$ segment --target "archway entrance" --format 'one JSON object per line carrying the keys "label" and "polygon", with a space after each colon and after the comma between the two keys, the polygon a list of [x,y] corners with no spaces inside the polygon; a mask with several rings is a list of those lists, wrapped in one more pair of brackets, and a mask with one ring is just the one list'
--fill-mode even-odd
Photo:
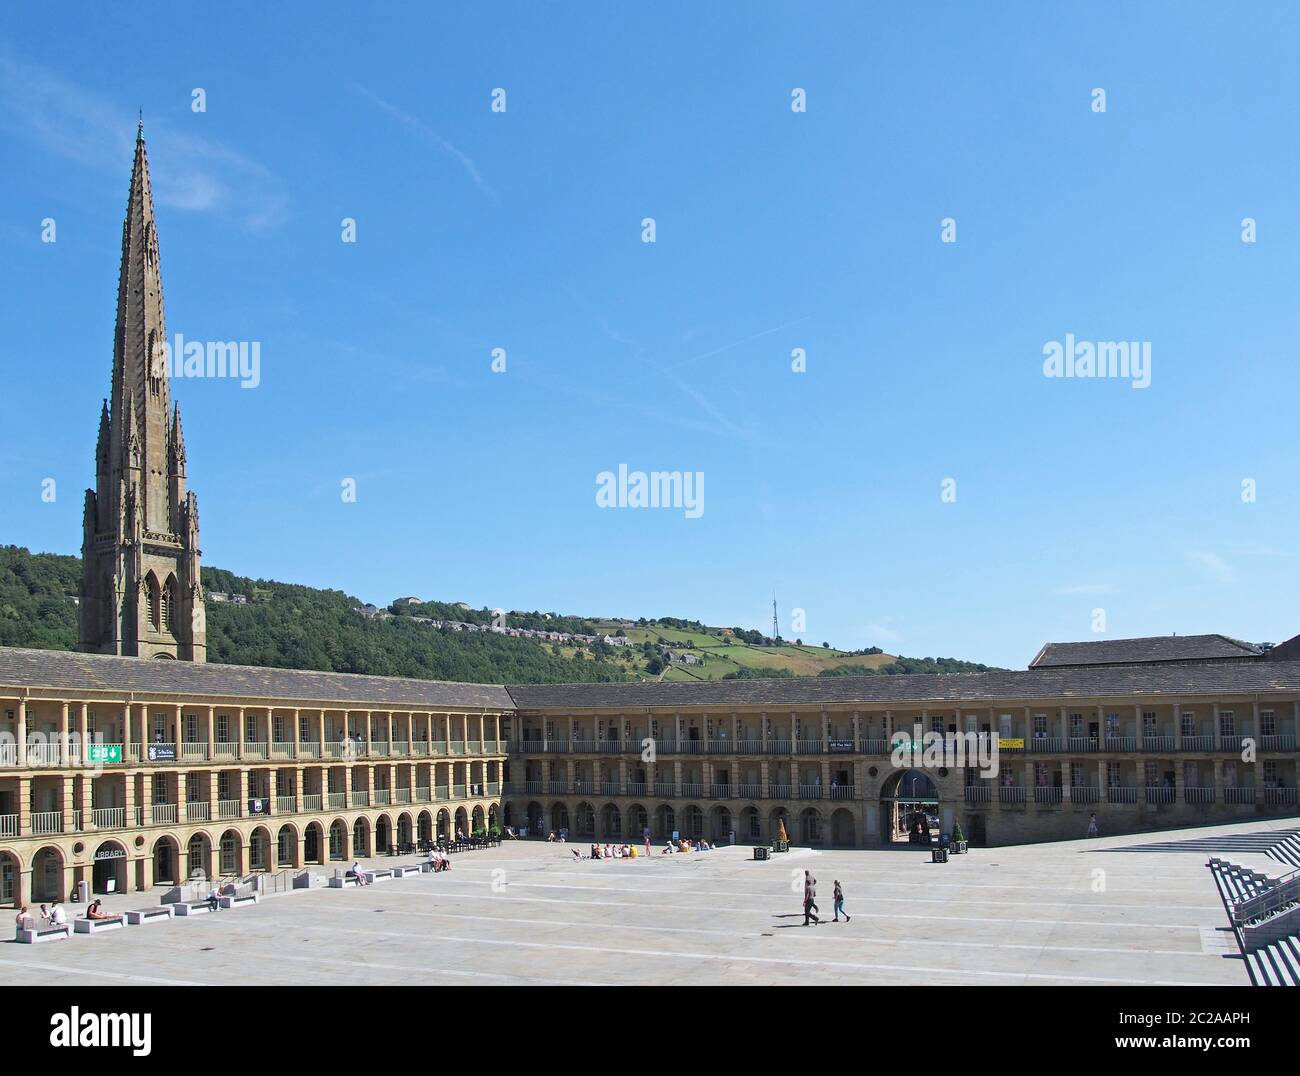
{"label": "archway entrance", "polygon": [[177,875],[178,861],[178,850],[175,842],[171,837],[163,836],[156,841],[153,851],[153,878],[155,884],[177,884],[180,880]]}
{"label": "archway entrance", "polygon": [[899,770],[888,778],[881,787],[880,804],[881,840],[883,844],[904,843],[929,844],[938,838],[940,827],[938,815],[939,796],[937,787],[929,775],[915,769]]}
{"label": "archway entrance", "polygon": [[106,841],[99,846],[94,853],[92,873],[92,891],[97,894],[122,893],[127,891],[127,852],[117,841]]}

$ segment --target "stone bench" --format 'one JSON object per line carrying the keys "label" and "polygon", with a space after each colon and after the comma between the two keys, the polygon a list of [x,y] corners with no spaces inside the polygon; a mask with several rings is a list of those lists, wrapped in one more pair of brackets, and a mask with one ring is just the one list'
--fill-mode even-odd
{"label": "stone bench", "polygon": [[15,941],[24,944],[33,944],[70,938],[72,934],[72,928],[70,923],[56,926],[45,926],[16,929]]}
{"label": "stone bench", "polygon": [[176,915],[184,917],[211,913],[215,910],[207,900],[189,902],[177,902],[174,906]]}
{"label": "stone bench", "polygon": [[395,880],[401,880],[404,876],[422,873],[424,868],[422,864],[410,864],[408,865],[400,865],[392,868],[392,875]]}
{"label": "stone bench", "polygon": [[219,904],[221,908],[229,910],[234,908],[257,904],[259,901],[259,896],[255,892],[243,895],[223,896],[219,898]]}
{"label": "stone bench", "polygon": [[132,925],[143,925],[163,919],[169,920],[174,917],[174,909],[172,905],[162,905],[155,907],[133,910],[129,910],[125,913],[127,924]]}
{"label": "stone bench", "polygon": [[74,933],[91,935],[105,931],[120,929],[127,925],[125,919],[119,915],[103,919],[92,919],[84,917],[78,917],[73,920]]}
{"label": "stone bench", "polygon": [[350,871],[344,874],[335,874],[328,879],[328,888],[343,889],[349,883],[359,887],[361,883],[360,879]]}

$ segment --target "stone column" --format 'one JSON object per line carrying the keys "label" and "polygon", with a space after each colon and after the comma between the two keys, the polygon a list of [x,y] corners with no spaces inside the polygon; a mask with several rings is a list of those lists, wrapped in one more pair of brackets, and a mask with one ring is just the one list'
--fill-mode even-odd
{"label": "stone column", "polygon": [[207,759],[211,764],[215,759],[215,707],[210,705],[206,707],[207,713]]}
{"label": "stone column", "polygon": [[245,709],[242,707],[237,707],[235,716],[236,724],[235,742],[236,754],[236,759],[243,759],[245,751],[244,746],[246,740],[245,717]]}
{"label": "stone column", "polygon": [[1071,790],[1072,786],[1072,761],[1067,758],[1061,760],[1062,786],[1062,800],[1063,804],[1069,804],[1072,800]]}
{"label": "stone column", "polygon": [[31,776],[21,774],[18,778],[18,832],[21,837],[31,836]]}
{"label": "stone column", "polygon": [[1176,752],[1182,752],[1182,728],[1181,721],[1180,704],[1176,702],[1173,705],[1174,737],[1174,747]]}
{"label": "stone column", "polygon": [[1136,704],[1134,708],[1135,712],[1135,730],[1137,747],[1139,752],[1145,751],[1145,737],[1142,705]]}
{"label": "stone column", "polygon": [[83,702],[79,704],[78,721],[78,728],[80,739],[80,761],[82,765],[88,765],[90,760],[89,710],[88,703]]}
{"label": "stone column", "polygon": [[1224,803],[1223,760],[1217,757],[1213,762],[1213,771],[1214,801],[1216,805]]}
{"label": "stone column", "polygon": [[66,767],[70,764],[69,753],[69,718],[70,704],[64,700],[60,705],[59,736],[59,743],[57,755],[57,762],[59,766]]}

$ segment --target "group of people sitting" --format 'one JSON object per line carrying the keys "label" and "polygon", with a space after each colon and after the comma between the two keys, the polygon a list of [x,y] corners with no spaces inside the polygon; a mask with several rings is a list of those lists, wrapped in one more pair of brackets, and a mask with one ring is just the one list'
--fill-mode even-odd
{"label": "group of people sitting", "polygon": [[435,845],[428,851],[428,861],[431,865],[432,871],[436,873],[449,869],[449,855],[439,847]]}
{"label": "group of people sitting", "polygon": [[578,848],[572,849],[575,860],[581,860],[587,858],[594,860],[599,859],[632,859],[637,858],[639,853],[635,847],[625,843],[620,845],[608,843],[602,845],[594,842],[590,847],[590,855],[585,857]]}
{"label": "group of people sitting", "polygon": [[[65,926],[68,921],[67,914],[61,902],[56,900],[49,904],[40,904],[40,926]],[[87,907],[85,918],[96,921],[106,921],[119,920],[122,916],[106,913],[103,909],[101,899],[95,898]],[[17,930],[34,929],[36,925],[36,917],[32,915],[27,905],[21,905],[15,919]]]}
{"label": "group of people sitting", "polygon": [[674,852],[685,853],[695,851],[710,851],[714,846],[704,839],[692,840],[683,838],[676,841],[669,840],[661,854],[670,854]]}

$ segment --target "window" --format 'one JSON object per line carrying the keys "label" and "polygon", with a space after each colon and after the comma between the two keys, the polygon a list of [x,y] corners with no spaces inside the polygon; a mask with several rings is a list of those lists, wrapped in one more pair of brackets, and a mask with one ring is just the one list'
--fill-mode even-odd
{"label": "window", "polygon": [[1264,710],[1260,712],[1260,734],[1266,736],[1271,736],[1276,734],[1276,719],[1275,712],[1271,710]]}
{"label": "window", "polygon": [[284,731],[284,720],[282,715],[275,715],[273,719],[273,727],[274,731],[273,738],[275,742],[285,742]]}
{"label": "window", "polygon": [[154,803],[167,803],[167,774],[161,773],[156,773],[152,775],[152,799]]}
{"label": "window", "polygon": [[307,717],[299,717],[299,736],[301,741],[306,741],[310,739],[309,730],[309,723]]}
{"label": "window", "polygon": [[1154,712],[1144,712],[1142,716],[1144,736],[1153,737],[1157,735],[1157,714]]}
{"label": "window", "polygon": [[198,726],[198,714],[185,714],[185,741],[189,743],[195,743],[199,741]]}
{"label": "window", "polygon": [[1108,737],[1118,737],[1120,733],[1120,716],[1116,713],[1107,713],[1105,718],[1106,724],[1106,733]]}
{"label": "window", "polygon": [[1070,713],[1070,728],[1072,737],[1081,738],[1083,735],[1083,715],[1080,713]]}
{"label": "window", "polygon": [[153,716],[153,736],[154,742],[164,742],[166,737],[166,715],[163,713],[155,713]]}
{"label": "window", "polygon": [[233,798],[232,793],[232,778],[229,771],[220,771],[218,778],[218,799],[227,801]]}
{"label": "window", "polygon": [[1148,760],[1144,762],[1144,777],[1145,787],[1151,788],[1158,787],[1159,783],[1158,764],[1154,761]]}
{"label": "window", "polygon": [[931,731],[938,733],[943,733],[944,729],[944,722],[942,716],[931,716]]}
{"label": "window", "polygon": [[201,799],[200,784],[200,775],[197,773],[188,773],[186,776],[186,798],[187,802],[199,802]]}
{"label": "window", "polygon": [[1034,734],[1035,738],[1042,738],[1047,736],[1047,714],[1034,714]]}
{"label": "window", "polygon": [[245,742],[250,743],[256,743],[256,720],[254,715],[248,714],[245,718]]}
{"label": "window", "polygon": [[1237,788],[1237,773],[1236,762],[1232,760],[1228,760],[1223,763],[1223,768],[1222,772],[1223,780],[1223,784],[1225,788]]}
{"label": "window", "polygon": [[1280,787],[1277,771],[1277,762],[1274,760],[1266,760],[1263,764],[1263,772],[1265,787]]}
{"label": "window", "polygon": [[1197,733],[1197,726],[1195,713],[1185,711],[1180,714],[1181,735],[1186,736],[1195,736]]}
{"label": "window", "polygon": [[1230,710],[1221,710],[1219,714],[1219,734],[1222,736],[1234,736],[1235,726],[1234,712]]}
{"label": "window", "polygon": [[1116,762],[1107,762],[1106,767],[1107,788],[1113,788],[1120,787],[1120,764]]}
{"label": "window", "polygon": [[228,743],[230,738],[229,717],[225,714],[217,714],[216,741],[220,743]]}

